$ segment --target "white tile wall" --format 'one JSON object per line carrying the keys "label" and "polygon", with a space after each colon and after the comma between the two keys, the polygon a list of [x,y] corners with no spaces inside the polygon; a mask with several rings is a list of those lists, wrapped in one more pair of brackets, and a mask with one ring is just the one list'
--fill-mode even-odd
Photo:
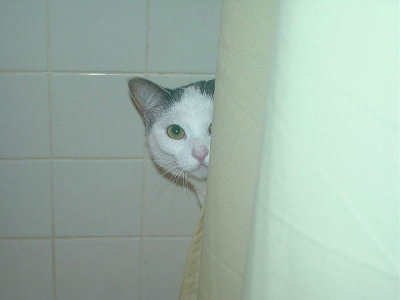
{"label": "white tile wall", "polygon": [[190,242],[190,238],[145,238],[144,240],[143,285],[143,300],[168,299],[178,299],[179,295],[179,290],[182,278],[185,262],[181,257],[186,257]]}
{"label": "white tile wall", "polygon": [[51,75],[53,131],[53,148],[55,157],[85,157],[108,158],[112,157],[127,158],[143,158],[144,140],[144,126],[141,118],[132,104],[128,94],[127,82],[130,75],[109,75],[55,74]]}
{"label": "white tile wall", "polygon": [[55,245],[56,259],[56,278],[57,300],[87,300],[108,299],[113,300],[140,299],[140,239],[130,238],[120,238],[116,239],[97,239],[57,240]]}
{"label": "white tile wall", "polygon": [[23,1],[1,0],[0,5],[0,70],[29,70],[42,71],[47,70],[46,31],[46,0],[27,0]]}
{"label": "white tile wall", "polygon": [[26,299],[39,299],[48,300],[53,299],[52,286],[53,287],[51,242],[48,240],[0,240],[0,298],[9,300]]}
{"label": "white tile wall", "polygon": [[0,237],[51,237],[51,185],[50,160],[13,161],[1,160],[0,163]]}
{"label": "white tile wall", "polygon": [[106,0],[49,0],[50,34],[51,66],[53,70],[84,71],[108,71],[145,72],[146,28],[146,18],[147,0],[118,0],[118,3]]}
{"label": "white tile wall", "polygon": [[219,1],[211,0],[194,1],[180,0],[151,0],[150,28],[149,49],[149,70],[157,72],[214,73],[216,68],[217,41],[219,31],[215,29],[219,27],[220,5]]}
{"label": "white tile wall", "polygon": [[196,81],[214,77],[219,24],[220,1],[152,0],[124,0],[112,2],[104,0],[0,0],[0,299],[47,299],[56,300],[85,299],[108,300],[112,299],[177,300],[187,250],[199,211],[197,200],[191,191],[173,185],[156,170],[145,150],[143,121],[129,99],[127,81],[132,76],[143,76],[170,88]]}
{"label": "white tile wall", "polygon": [[54,196],[55,232],[57,236],[135,236],[140,237],[141,231],[141,224],[143,185],[143,160],[55,160],[54,165]]}
{"label": "white tile wall", "polygon": [[48,84],[47,74],[14,74],[0,73],[0,89],[1,93],[0,100],[0,158],[33,157],[49,157],[50,152],[49,113]]}

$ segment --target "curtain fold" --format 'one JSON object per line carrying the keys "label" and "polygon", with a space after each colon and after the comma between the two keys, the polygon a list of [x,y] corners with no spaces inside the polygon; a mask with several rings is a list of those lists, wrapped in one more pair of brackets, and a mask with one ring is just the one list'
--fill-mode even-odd
{"label": "curtain fold", "polygon": [[213,120],[213,135],[211,145],[211,155],[206,204],[198,296],[202,300],[231,300],[240,299],[246,263],[247,240],[257,185],[260,152],[264,127],[266,97],[268,90],[266,83],[269,79],[270,60],[273,48],[275,19],[277,1],[266,0],[260,1],[236,1],[223,1],[222,9],[220,38],[218,52],[215,101]]}
{"label": "curtain fold", "polygon": [[378,299],[399,300],[399,56],[399,1],[320,1],[309,1],[280,1],[277,19],[275,47],[271,80],[267,100],[266,119],[254,216],[248,254],[248,263],[242,299],[251,300],[331,299],[374,300]]}
{"label": "curtain fold", "polygon": [[[376,299],[399,300],[399,2],[394,0],[345,1],[255,0],[224,0],[222,8],[210,165],[206,205],[197,229],[185,273],[196,280],[185,280],[182,288],[195,287],[180,300],[241,300],[344,299],[361,300]],[[197,253],[195,260],[191,253]]]}
{"label": "curtain fold", "polygon": [[179,300],[196,300],[198,293],[199,271],[202,246],[202,238],[203,234],[204,218],[205,206],[203,206],[200,213],[200,216],[196,225],[190,245],[185,265],[183,277],[180,290],[180,295]]}

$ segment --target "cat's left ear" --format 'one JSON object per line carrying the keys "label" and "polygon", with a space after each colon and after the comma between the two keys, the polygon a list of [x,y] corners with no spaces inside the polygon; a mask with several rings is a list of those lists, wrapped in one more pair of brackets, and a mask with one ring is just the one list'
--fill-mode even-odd
{"label": "cat's left ear", "polygon": [[205,86],[206,91],[211,95],[214,96],[215,86],[215,79],[210,80],[206,81]]}
{"label": "cat's left ear", "polygon": [[149,80],[139,77],[134,77],[128,81],[129,88],[131,97],[141,112],[146,122],[148,122],[151,117],[152,113],[156,110],[161,108],[162,101],[169,97],[168,91],[160,86]]}
{"label": "cat's left ear", "polygon": [[201,82],[200,87],[201,92],[209,96],[213,99],[214,97],[215,83],[215,79],[211,79],[213,80],[203,81]]}

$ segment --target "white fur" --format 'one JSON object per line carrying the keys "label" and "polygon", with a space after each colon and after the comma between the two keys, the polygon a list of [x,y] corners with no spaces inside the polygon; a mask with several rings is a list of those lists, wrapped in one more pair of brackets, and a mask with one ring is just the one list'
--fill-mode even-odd
{"label": "white fur", "polygon": [[[156,163],[171,174],[179,176],[186,174],[201,198],[205,195],[205,185],[208,171],[209,153],[202,164],[192,154],[193,147],[205,147],[210,153],[210,140],[209,127],[212,121],[212,115],[213,103],[211,98],[202,94],[194,86],[186,89],[181,100],[176,103],[157,120],[153,125],[147,139],[152,156]],[[180,140],[175,140],[169,137],[167,133],[167,129],[171,124],[176,124],[182,127],[185,132],[185,137]]]}

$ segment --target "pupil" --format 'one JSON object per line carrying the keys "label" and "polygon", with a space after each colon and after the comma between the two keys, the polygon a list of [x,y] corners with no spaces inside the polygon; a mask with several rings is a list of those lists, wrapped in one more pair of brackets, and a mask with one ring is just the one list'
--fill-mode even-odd
{"label": "pupil", "polygon": [[176,125],[174,127],[173,125],[172,131],[175,135],[179,135],[180,133],[180,127]]}

